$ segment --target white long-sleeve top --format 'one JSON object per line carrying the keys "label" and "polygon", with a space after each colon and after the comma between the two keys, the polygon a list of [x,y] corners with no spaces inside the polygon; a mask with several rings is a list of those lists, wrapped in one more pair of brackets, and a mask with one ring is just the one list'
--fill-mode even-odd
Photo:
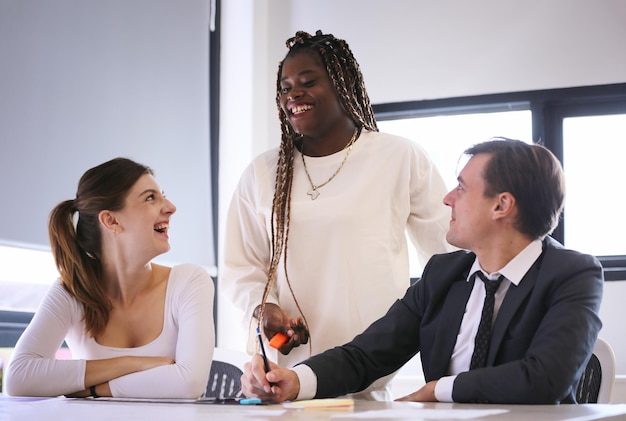
{"label": "white long-sleeve top", "polygon": [[[93,338],[86,334],[82,305],[65,290],[58,281],[53,285],[40,305],[31,322],[18,341],[7,370],[6,387],[8,395],[46,396],[64,395],[85,389],[85,379],[86,361],[124,356],[170,356],[176,363],[126,375],[108,381],[113,397],[156,398],[198,398],[206,388],[215,342],[215,332],[213,318],[213,302],[214,288],[211,278],[203,268],[190,264],[172,266],[167,285],[164,312],[164,322],[161,334],[151,343],[135,348],[118,348],[99,345]],[[66,360],[56,359],[55,354],[65,339],[73,358]]]}
{"label": "white long-sleeve top", "polygon": [[[409,268],[406,235],[407,231],[423,263],[433,254],[451,250],[445,239],[450,217],[449,210],[442,202],[446,189],[443,180],[424,150],[411,140],[383,133],[364,131],[353,146],[353,150],[335,178],[319,190],[320,196],[313,201],[307,193],[311,188],[305,173],[301,154],[295,150],[289,233],[287,248],[287,263],[289,280],[310,329],[312,344],[301,345],[285,356],[270,349],[265,349],[281,366],[290,366],[324,350],[347,342],[384,314],[394,301],[403,295],[409,284]],[[274,149],[258,156],[244,172],[230,204],[226,225],[224,257],[220,278],[221,285],[237,307],[244,312],[244,324],[252,323],[252,311],[260,304],[267,279],[271,252],[271,214],[278,150]],[[308,170],[314,183],[319,186],[337,170],[346,154],[344,150],[325,157],[305,157]],[[285,274],[281,262],[276,283],[268,298],[268,302],[277,304],[294,318],[300,316],[285,279]],[[251,337],[247,344],[249,353],[255,350],[255,338]]]}

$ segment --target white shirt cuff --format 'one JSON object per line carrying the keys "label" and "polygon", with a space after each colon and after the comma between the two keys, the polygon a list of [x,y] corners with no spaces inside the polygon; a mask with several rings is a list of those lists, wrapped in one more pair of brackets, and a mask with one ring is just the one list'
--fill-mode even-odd
{"label": "white shirt cuff", "polygon": [[439,379],[436,384],[435,389],[435,395],[436,399],[440,402],[454,402],[452,398],[452,393],[454,381],[457,376],[447,376]]}
{"label": "white shirt cuff", "polygon": [[317,379],[316,375],[310,367],[304,364],[299,364],[291,369],[297,374],[299,380],[300,386],[299,392],[295,400],[304,400],[313,399],[315,396],[317,388]]}

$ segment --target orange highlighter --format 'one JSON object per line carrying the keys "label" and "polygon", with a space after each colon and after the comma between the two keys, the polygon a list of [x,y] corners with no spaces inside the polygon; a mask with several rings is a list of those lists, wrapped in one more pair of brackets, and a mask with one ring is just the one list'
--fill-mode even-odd
{"label": "orange highlighter", "polygon": [[272,338],[269,342],[269,344],[272,348],[279,349],[289,340],[288,336],[280,332],[277,332]]}

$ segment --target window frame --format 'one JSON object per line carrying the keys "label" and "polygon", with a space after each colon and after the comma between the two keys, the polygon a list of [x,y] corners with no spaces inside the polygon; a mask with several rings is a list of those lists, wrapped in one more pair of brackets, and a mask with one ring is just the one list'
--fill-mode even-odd
{"label": "window frame", "polygon": [[[220,80],[221,76],[220,69],[221,45],[221,0],[211,0],[211,25],[209,33],[209,72],[208,76],[209,86],[209,145],[210,173],[212,212],[213,244],[215,267],[219,268],[218,250],[219,244],[219,163],[220,143],[219,145],[220,127],[219,123],[220,117]],[[215,337],[217,346],[218,312],[218,287],[217,276],[212,276],[214,288],[213,309],[213,316],[215,327]]]}
{"label": "window frame", "polygon": [[[520,110],[530,110],[532,115],[532,131],[533,141],[541,143],[553,152],[562,164],[563,162],[563,120],[569,117],[617,114],[626,114],[626,83],[615,84],[491,94],[440,99],[377,104],[373,104],[375,116],[380,121],[432,116],[488,112],[496,112]],[[626,280],[626,255],[613,255],[609,256],[596,256],[602,264],[606,281]],[[565,209],[559,224],[551,236],[563,244],[564,238],[564,224],[567,209]]]}

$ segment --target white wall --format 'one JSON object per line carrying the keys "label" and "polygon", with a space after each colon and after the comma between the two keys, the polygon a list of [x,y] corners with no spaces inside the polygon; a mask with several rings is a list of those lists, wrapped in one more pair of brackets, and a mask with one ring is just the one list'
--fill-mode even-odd
{"label": "white wall", "polygon": [[[624,82],[626,67],[626,53],[622,43],[626,38],[626,3],[621,0],[506,0],[448,0],[430,1],[426,0],[350,1],[343,0],[314,3],[294,1],[287,29],[323,30],[347,39],[362,68],[372,102],[381,103],[552,88]],[[280,5],[274,12],[279,13]]]}
{"label": "white wall", "polygon": [[[320,29],[347,40],[361,67],[373,104],[506,92],[625,82],[626,74],[626,51],[621,42],[626,38],[626,3],[622,0],[512,0],[505,2],[494,0],[385,0],[321,0],[314,2],[287,0],[229,0],[223,2],[224,16],[238,7],[254,14],[248,20],[235,13],[231,22],[223,18],[222,27],[234,35],[223,34],[223,50],[237,49],[235,61],[223,61],[223,89],[229,89],[237,96],[237,82],[231,77],[234,70],[244,72],[255,81],[254,91],[245,91],[245,100],[267,108],[255,109],[252,119],[263,124],[255,126],[254,154],[278,145],[279,129],[274,102],[274,90],[277,65],[286,52],[285,40],[300,30],[311,32]],[[238,60],[253,60],[253,67],[241,70]],[[228,128],[222,127],[223,143],[229,139]],[[222,113],[229,113],[228,108],[222,107]]]}
{"label": "white wall", "polygon": [[[320,29],[347,40],[361,67],[373,104],[493,93],[618,83],[626,83],[626,2],[622,0],[513,0],[505,2],[498,0],[397,0],[375,1],[353,0],[320,0],[313,2],[290,0],[223,0],[222,28],[222,95],[220,217],[222,227],[224,212],[241,171],[253,156],[279,144],[280,132],[274,100],[277,65],[286,52],[285,40],[300,30],[311,32]],[[616,349],[619,374],[626,374],[626,341],[621,333],[622,302],[626,294],[626,282],[606,283],[605,297],[601,313],[604,325],[601,335],[608,339]],[[227,298],[220,296],[220,345],[241,348],[245,335]]]}

